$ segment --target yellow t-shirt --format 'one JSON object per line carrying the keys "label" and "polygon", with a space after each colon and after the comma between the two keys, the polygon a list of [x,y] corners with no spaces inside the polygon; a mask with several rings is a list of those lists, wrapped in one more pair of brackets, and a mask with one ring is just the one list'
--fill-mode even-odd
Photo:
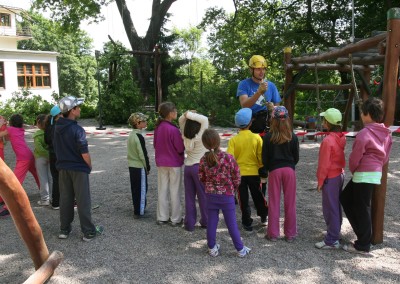
{"label": "yellow t-shirt", "polygon": [[258,169],[263,166],[262,163],[262,138],[257,134],[252,133],[250,130],[240,130],[238,134],[230,139],[228,143],[228,147],[227,152],[234,156],[239,166],[241,176],[259,176]]}

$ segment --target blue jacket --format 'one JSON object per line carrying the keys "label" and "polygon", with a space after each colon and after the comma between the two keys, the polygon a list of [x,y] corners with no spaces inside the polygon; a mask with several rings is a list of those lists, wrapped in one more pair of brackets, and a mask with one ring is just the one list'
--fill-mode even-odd
{"label": "blue jacket", "polygon": [[86,135],[85,131],[82,127],[77,124],[77,121],[69,119],[60,116],[55,126],[55,131],[54,136],[53,145],[57,159],[56,166],[57,170],[69,170],[85,172],[89,174],[91,170],[90,168],[84,160],[82,154],[89,153],[88,147],[88,143],[86,139]]}

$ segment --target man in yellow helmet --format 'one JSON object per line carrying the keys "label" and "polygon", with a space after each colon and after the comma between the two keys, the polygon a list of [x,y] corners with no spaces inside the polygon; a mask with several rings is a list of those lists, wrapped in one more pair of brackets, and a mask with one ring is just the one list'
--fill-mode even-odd
{"label": "man in yellow helmet", "polygon": [[252,110],[253,121],[250,130],[255,133],[260,133],[266,130],[268,116],[267,103],[271,102],[275,105],[279,105],[281,100],[280,95],[274,83],[270,81],[265,80],[265,76],[267,65],[267,63],[264,57],[260,55],[253,55],[249,61],[249,68],[251,73],[251,77],[241,81],[238,86],[236,97],[238,97],[242,108],[251,108]]}

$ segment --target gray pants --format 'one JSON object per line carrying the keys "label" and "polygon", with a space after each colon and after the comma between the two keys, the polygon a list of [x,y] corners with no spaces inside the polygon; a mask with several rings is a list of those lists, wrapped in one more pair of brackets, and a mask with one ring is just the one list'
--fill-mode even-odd
{"label": "gray pants", "polygon": [[95,233],[95,226],[92,221],[91,214],[91,199],[89,185],[89,177],[88,173],[69,170],[60,170],[59,173],[60,206],[60,229],[66,231],[71,231],[71,224],[74,219],[74,205],[75,199],[77,203],[79,219],[80,219],[81,230],[84,234]]}

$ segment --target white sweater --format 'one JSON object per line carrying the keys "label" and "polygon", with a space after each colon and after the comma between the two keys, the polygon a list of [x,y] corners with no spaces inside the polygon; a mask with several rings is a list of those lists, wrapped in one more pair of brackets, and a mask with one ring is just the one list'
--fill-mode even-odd
{"label": "white sweater", "polygon": [[[195,165],[193,164],[199,163],[204,154],[207,150],[203,145],[201,138],[204,130],[208,128],[209,124],[208,119],[206,116],[192,112],[188,111],[185,118],[184,113],[179,119],[179,124],[181,131],[186,153],[185,158],[184,164],[188,166]],[[187,139],[183,134],[185,125],[187,119],[193,120],[199,122],[201,126],[200,130],[193,139]]]}

